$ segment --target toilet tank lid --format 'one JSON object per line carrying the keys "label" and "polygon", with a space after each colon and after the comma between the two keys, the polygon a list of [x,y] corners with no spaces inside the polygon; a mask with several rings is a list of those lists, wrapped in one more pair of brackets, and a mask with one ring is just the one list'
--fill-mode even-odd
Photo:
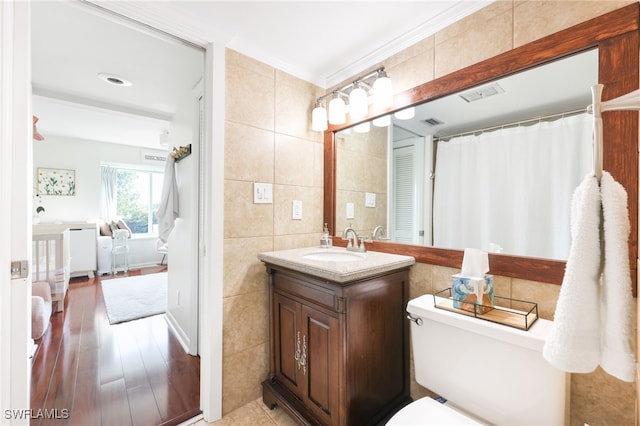
{"label": "toilet tank lid", "polygon": [[542,348],[551,328],[552,321],[539,318],[527,331],[453,312],[435,307],[435,303],[445,299],[430,294],[426,294],[417,298],[410,300],[407,306],[407,312],[416,317],[420,317],[426,321],[435,321],[509,343],[517,345],[542,352]]}

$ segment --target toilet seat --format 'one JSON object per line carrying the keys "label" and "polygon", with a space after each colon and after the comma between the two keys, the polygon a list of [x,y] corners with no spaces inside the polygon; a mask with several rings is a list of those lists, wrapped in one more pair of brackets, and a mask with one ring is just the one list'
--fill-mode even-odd
{"label": "toilet seat", "polygon": [[429,397],[424,397],[409,404],[396,413],[386,424],[390,426],[395,425],[399,426],[420,425],[437,425],[441,426],[450,425],[482,425],[482,424]]}

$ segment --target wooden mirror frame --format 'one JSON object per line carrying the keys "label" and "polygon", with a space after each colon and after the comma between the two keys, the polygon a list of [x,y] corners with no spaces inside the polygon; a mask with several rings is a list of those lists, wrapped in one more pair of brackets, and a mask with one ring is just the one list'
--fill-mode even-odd
{"label": "wooden mirror frame", "polygon": [[[637,89],[639,85],[639,68],[640,60],[639,29],[640,5],[635,3],[582,23],[415,87],[395,95],[393,108],[385,110],[370,111],[369,116],[361,121],[367,121],[400,109],[435,99],[580,52],[594,48],[599,49],[599,83],[604,85],[602,101],[610,100]],[[631,228],[629,240],[629,256],[633,293],[636,297],[638,222],[638,113],[634,111],[608,111],[603,114],[604,151],[603,156],[604,169],[610,172],[614,178],[624,186],[627,192]],[[500,254],[489,254],[490,274],[556,284],[562,283],[566,262],[555,260]],[[388,242],[373,242],[368,244],[369,250],[414,256],[417,262],[457,268],[462,264],[463,251]],[[331,235],[336,235],[335,199],[336,191],[336,146],[334,133],[358,123],[349,122],[340,126],[330,125],[324,136],[324,222],[329,223]],[[336,237],[333,244],[342,246],[347,243]]]}

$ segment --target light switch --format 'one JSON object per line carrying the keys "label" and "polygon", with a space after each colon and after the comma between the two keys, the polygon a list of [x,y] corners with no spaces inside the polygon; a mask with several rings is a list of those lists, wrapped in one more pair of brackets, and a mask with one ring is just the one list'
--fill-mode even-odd
{"label": "light switch", "polygon": [[271,204],[273,201],[273,187],[271,183],[253,183],[254,193],[254,204]]}
{"label": "light switch", "polygon": [[293,200],[292,205],[292,219],[294,219],[298,220],[302,219],[302,201],[300,200]]}
{"label": "light switch", "polygon": [[376,206],[376,195],[377,194],[373,193],[366,192],[365,197],[365,207],[369,207],[372,208]]}
{"label": "light switch", "polygon": [[355,212],[354,203],[347,203],[346,206],[346,219],[354,219],[355,215],[354,210]]}

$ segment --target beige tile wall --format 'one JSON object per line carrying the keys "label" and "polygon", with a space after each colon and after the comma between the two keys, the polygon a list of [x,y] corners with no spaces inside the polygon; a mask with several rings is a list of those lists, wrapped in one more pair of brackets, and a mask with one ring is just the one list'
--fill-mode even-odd
{"label": "beige tile wall", "polygon": [[[260,397],[260,383],[268,373],[268,324],[266,275],[255,255],[260,252],[316,244],[322,225],[322,143],[320,134],[310,132],[309,118],[313,100],[325,92],[307,83],[232,51],[227,50],[225,172],[224,319],[223,413],[227,413]],[[583,21],[626,5],[633,1],[509,1],[497,2],[384,61],[385,66],[394,83],[394,90],[399,92]],[[571,424],[634,424],[635,385],[620,382],[599,370],[591,374],[573,375],[571,381]],[[495,276],[496,294],[538,302],[542,318],[552,318],[559,290],[555,285]],[[458,270],[417,263],[411,271],[411,297],[438,290]],[[270,182],[274,184],[274,204],[258,205],[252,203],[252,182]],[[291,221],[291,203],[293,199],[303,200],[303,221]],[[412,394],[415,398],[428,392],[413,382]]]}
{"label": "beige tile wall", "polygon": [[[260,252],[316,244],[322,230],[323,204],[323,150],[321,135],[308,129],[308,121],[313,99],[318,96],[316,87],[228,49],[226,63],[225,183],[224,224],[224,315],[223,338],[223,412],[227,413],[261,396],[261,381],[265,379],[268,372],[268,295],[265,268],[255,255]],[[273,204],[253,204],[253,186],[254,182],[273,183]],[[303,201],[303,220],[291,220],[293,199]]]}

